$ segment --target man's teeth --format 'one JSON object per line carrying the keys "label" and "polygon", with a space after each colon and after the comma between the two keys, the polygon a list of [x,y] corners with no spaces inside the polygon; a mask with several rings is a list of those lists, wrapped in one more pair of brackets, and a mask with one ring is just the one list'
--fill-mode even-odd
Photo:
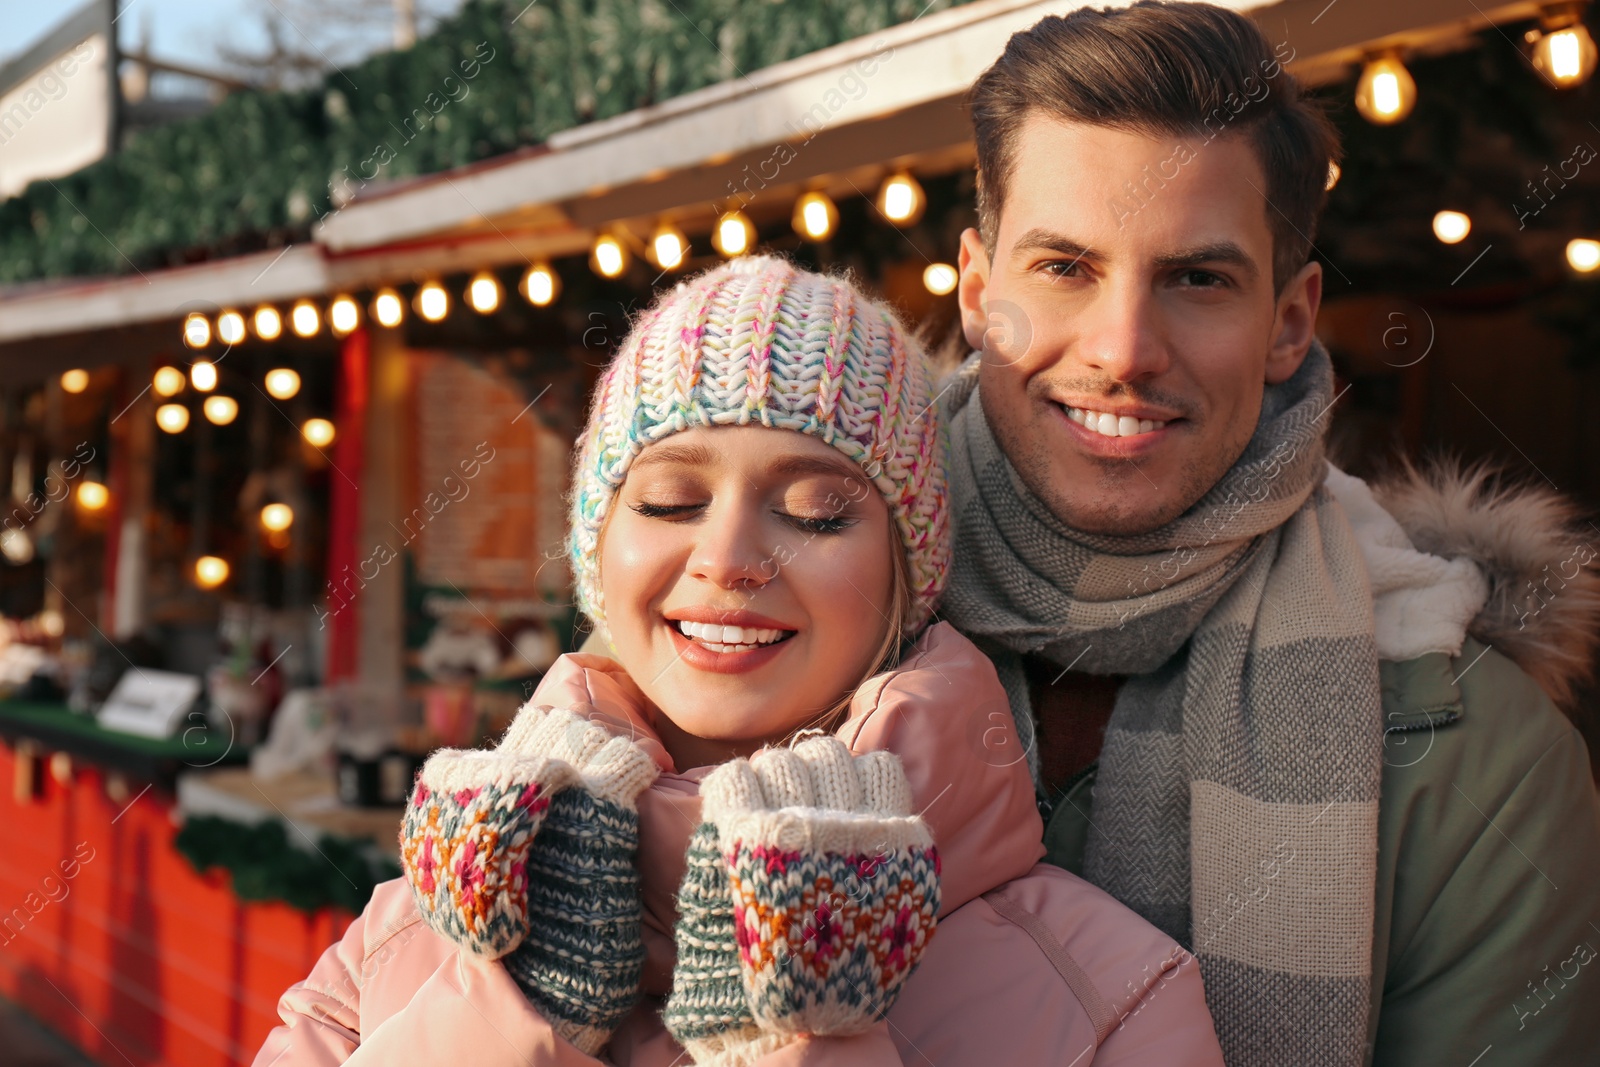
{"label": "man's teeth", "polygon": [[1124,437],[1147,433],[1163,428],[1167,422],[1147,419],[1142,420],[1127,416],[1117,416],[1112,414],[1071,407],[1065,407],[1070,419],[1088,429],[1108,437]]}
{"label": "man's teeth", "polygon": [[775,642],[791,631],[777,629],[763,629],[721,625],[680,620],[677,625],[681,633],[688,638],[697,639],[706,647],[717,652],[743,651]]}

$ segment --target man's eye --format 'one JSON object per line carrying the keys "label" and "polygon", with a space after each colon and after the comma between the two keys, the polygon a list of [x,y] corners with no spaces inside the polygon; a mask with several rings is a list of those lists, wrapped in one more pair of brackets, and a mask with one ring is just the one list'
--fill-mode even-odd
{"label": "man's eye", "polygon": [[1211,271],[1192,269],[1181,272],[1180,279],[1186,286],[1200,288],[1214,288],[1225,287],[1227,283],[1223,277]]}
{"label": "man's eye", "polygon": [[643,517],[656,518],[667,518],[682,517],[700,509],[701,505],[693,504],[678,504],[674,505],[662,504],[641,501],[630,505],[631,509]]}
{"label": "man's eye", "polygon": [[1054,278],[1064,278],[1077,277],[1079,270],[1079,260],[1058,260],[1045,263],[1042,268],[1048,275]]}

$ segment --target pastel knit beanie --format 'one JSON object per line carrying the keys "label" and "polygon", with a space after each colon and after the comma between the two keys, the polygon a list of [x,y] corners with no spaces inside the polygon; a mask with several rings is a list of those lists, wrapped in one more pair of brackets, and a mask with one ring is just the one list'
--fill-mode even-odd
{"label": "pastel knit beanie", "polygon": [[810,434],[835,447],[860,466],[888,503],[906,554],[914,603],[901,633],[913,634],[926,622],[944,586],[949,566],[948,500],[944,475],[944,448],[924,353],[888,307],[866,296],[846,280],[805,271],[778,257],[747,255],[685,280],[661,296],[641,317],[599,382],[575,470],[569,548],[580,608],[598,624],[604,618],[598,566],[599,535],[608,510],[634,459],[645,447],[676,432],[699,426],[759,425]]}

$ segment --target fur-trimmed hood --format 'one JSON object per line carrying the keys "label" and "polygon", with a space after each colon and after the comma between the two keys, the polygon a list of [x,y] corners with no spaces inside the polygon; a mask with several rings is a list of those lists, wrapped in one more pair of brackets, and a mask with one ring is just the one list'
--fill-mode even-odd
{"label": "fur-trimmed hood", "polygon": [[1585,520],[1574,502],[1553,490],[1516,480],[1489,465],[1439,461],[1419,467],[1408,462],[1370,484],[1377,501],[1397,520],[1418,550],[1451,560],[1468,559],[1478,566],[1488,583],[1488,599],[1467,627],[1473,637],[1502,651],[1528,673],[1562,710],[1571,711],[1579,689],[1592,676],[1600,633],[1600,528]]}

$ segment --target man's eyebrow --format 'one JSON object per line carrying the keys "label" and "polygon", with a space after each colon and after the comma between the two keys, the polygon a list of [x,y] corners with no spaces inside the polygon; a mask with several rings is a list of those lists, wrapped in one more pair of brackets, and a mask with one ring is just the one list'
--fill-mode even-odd
{"label": "man's eyebrow", "polygon": [[1088,258],[1092,261],[1099,258],[1089,246],[1083,245],[1062,234],[1040,227],[1036,227],[1025,232],[1013,243],[1012,250],[1013,256],[1021,252],[1042,249],[1051,250],[1078,259]]}
{"label": "man's eyebrow", "polygon": [[1192,267],[1210,263],[1231,265],[1249,273],[1253,278],[1258,272],[1257,265],[1241,246],[1234,242],[1225,240],[1167,253],[1156,257],[1157,265],[1167,267]]}
{"label": "man's eyebrow", "polygon": [[663,442],[646,447],[631,465],[634,470],[652,465],[668,463],[699,467],[712,465],[717,459],[711,449],[704,445],[691,442]]}

